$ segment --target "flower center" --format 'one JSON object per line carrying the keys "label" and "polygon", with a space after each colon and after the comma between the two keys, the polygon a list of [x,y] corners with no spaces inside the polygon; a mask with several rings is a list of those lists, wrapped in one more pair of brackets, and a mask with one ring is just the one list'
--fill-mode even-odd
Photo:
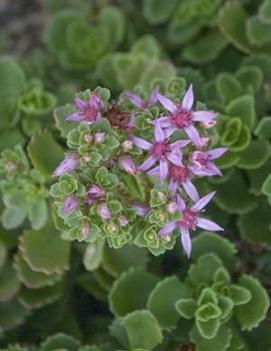
{"label": "flower center", "polygon": [[182,219],[180,220],[180,224],[188,229],[190,229],[195,230],[195,229],[197,225],[197,213],[194,212],[190,209],[188,208],[184,210]]}
{"label": "flower center", "polygon": [[170,150],[169,145],[167,143],[163,142],[164,143],[155,143],[153,146],[153,148],[152,153],[155,157],[160,158],[166,155]]}
{"label": "flower center", "polygon": [[193,162],[198,164],[200,166],[206,166],[206,164],[208,161],[208,155],[205,153],[201,151],[195,151],[193,154]]}
{"label": "flower center", "polygon": [[82,112],[88,121],[95,121],[97,117],[98,113],[98,109],[91,107],[87,105],[83,110]]}
{"label": "flower center", "polygon": [[176,182],[182,182],[186,180],[189,174],[187,168],[183,166],[179,166],[173,165],[170,168],[169,173],[170,179],[171,179]]}
{"label": "flower center", "polygon": [[179,128],[184,128],[188,126],[192,123],[192,117],[191,112],[183,109],[184,108],[180,108],[175,112],[173,113],[172,118],[173,123]]}

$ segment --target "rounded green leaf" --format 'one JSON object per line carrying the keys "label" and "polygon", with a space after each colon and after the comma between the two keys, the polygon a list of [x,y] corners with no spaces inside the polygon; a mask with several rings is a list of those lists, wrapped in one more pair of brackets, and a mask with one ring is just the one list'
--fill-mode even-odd
{"label": "rounded green leaf", "polygon": [[5,302],[9,300],[16,294],[19,289],[20,284],[18,279],[17,276],[16,272],[12,266],[11,262],[7,261],[6,262],[4,266],[0,271],[0,303]]}
{"label": "rounded green leaf", "polygon": [[42,228],[46,223],[48,216],[48,208],[45,200],[40,200],[33,203],[31,204],[28,211],[29,220],[30,220],[32,228],[38,230]]}
{"label": "rounded green leaf", "polygon": [[20,226],[24,221],[27,215],[27,206],[23,206],[25,207],[9,207],[5,208],[2,214],[2,224],[5,229],[14,229]]}
{"label": "rounded green leaf", "polygon": [[109,294],[109,302],[110,310],[117,316],[123,316],[132,311],[143,308],[145,307],[150,293],[157,283],[158,282],[158,278],[151,274],[141,269],[135,269],[131,268],[129,271],[122,273],[120,277],[115,281]]}
{"label": "rounded green leaf", "polygon": [[237,116],[241,119],[243,123],[249,127],[251,129],[252,129],[255,123],[256,118],[255,107],[255,102],[253,96],[249,95],[245,95],[235,99],[230,102],[226,109],[226,113],[231,116]]}
{"label": "rounded green leaf", "polygon": [[268,295],[264,288],[258,280],[252,276],[244,275],[239,279],[239,284],[250,291],[252,297],[248,303],[240,306],[235,307],[235,315],[237,319],[241,325],[242,330],[250,330],[258,326],[261,321],[265,318],[270,304]]}
{"label": "rounded green leaf", "polygon": [[179,318],[179,316],[175,308],[175,302],[180,299],[185,298],[190,296],[190,291],[177,277],[173,276],[160,281],[155,287],[150,294],[148,299],[147,306],[148,308],[156,318],[162,328],[171,328],[175,326]]}
{"label": "rounded green leaf", "polygon": [[197,351],[223,351],[227,350],[230,345],[232,335],[231,330],[230,328],[224,325],[222,325],[219,329],[215,337],[211,339],[207,339],[202,337],[196,327],[194,327],[190,335],[191,335],[191,340],[195,343],[197,347]]}
{"label": "rounded green leaf", "polygon": [[78,351],[81,345],[79,341],[78,341],[74,338],[68,335],[66,335],[62,333],[59,333],[55,335],[47,338],[41,345],[41,351],[47,351],[64,350],[64,349],[68,351]]}
{"label": "rounded green leaf", "polygon": [[84,253],[83,262],[84,266],[88,271],[92,271],[98,268],[100,265],[103,259],[104,241],[104,240],[99,239],[101,240],[98,240],[94,243],[88,244]]}
{"label": "rounded green leaf", "polygon": [[243,151],[239,154],[240,159],[237,165],[239,168],[248,170],[255,169],[256,169],[262,166],[267,160],[270,156],[270,147],[268,142],[263,140],[252,140],[252,141],[248,147]]}
{"label": "rounded green leaf", "polygon": [[17,299],[14,299],[4,303],[0,303],[0,329],[7,330],[11,329],[23,323],[25,319],[29,313],[18,301]]}
{"label": "rounded green leaf", "polygon": [[122,323],[126,331],[130,348],[132,350],[136,348],[141,348],[152,351],[154,348],[162,342],[162,335],[161,330],[157,321],[153,315],[149,311],[145,310],[136,311],[129,314],[122,319]]}
{"label": "rounded green leaf", "polygon": [[270,24],[271,24],[271,0],[264,0],[260,6],[259,9],[259,15],[260,19],[263,23]]}
{"label": "rounded green leaf", "polygon": [[177,0],[170,0],[166,2],[163,0],[144,0],[143,3],[143,14],[149,23],[155,25],[160,24],[166,22],[173,12],[178,2]]}

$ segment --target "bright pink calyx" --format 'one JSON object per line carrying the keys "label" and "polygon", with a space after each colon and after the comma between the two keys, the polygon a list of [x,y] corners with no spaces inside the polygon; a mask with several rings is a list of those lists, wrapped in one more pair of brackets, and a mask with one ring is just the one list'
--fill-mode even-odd
{"label": "bright pink calyx", "polygon": [[182,108],[180,108],[175,112],[173,113],[172,118],[173,123],[179,128],[184,128],[189,126],[192,122],[192,116],[191,112],[186,110]]}
{"label": "bright pink calyx", "polygon": [[186,208],[183,212],[183,216],[181,220],[179,221],[181,226],[185,227],[185,228],[194,230],[196,228],[197,224],[197,213],[188,208]]}
{"label": "bright pink calyx", "polygon": [[167,143],[163,142],[161,143],[155,143],[153,146],[153,148],[152,153],[154,157],[159,158],[160,158],[166,155],[170,150],[169,145]]}
{"label": "bright pink calyx", "polygon": [[176,182],[183,182],[187,179],[189,174],[187,168],[183,166],[179,166],[173,165],[170,168],[169,173],[170,179],[171,179]]}

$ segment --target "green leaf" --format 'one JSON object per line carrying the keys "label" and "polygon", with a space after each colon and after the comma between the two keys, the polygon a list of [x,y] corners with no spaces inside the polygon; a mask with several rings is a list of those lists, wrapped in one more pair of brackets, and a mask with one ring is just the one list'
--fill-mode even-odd
{"label": "green leaf", "polygon": [[130,312],[134,311],[141,308],[145,307],[150,293],[158,281],[157,277],[149,273],[145,272],[141,269],[136,269],[132,268],[126,272],[122,273],[120,277],[115,281],[109,294],[109,302],[110,310],[117,316],[123,316]]}
{"label": "green leaf", "polygon": [[250,348],[254,351],[270,350],[271,344],[271,326],[269,321],[264,321],[258,326],[260,327],[255,328],[252,330],[244,333],[244,336],[246,341]]}
{"label": "green leaf", "polygon": [[232,334],[230,328],[224,325],[222,325],[219,329],[215,337],[211,339],[207,339],[202,337],[198,331],[197,328],[194,327],[190,335],[191,337],[192,342],[194,342],[197,346],[197,351],[223,351],[227,350],[230,345]]}
{"label": "green leaf", "polygon": [[50,351],[61,350],[74,351],[78,351],[81,345],[79,341],[78,341],[74,338],[68,335],[61,333],[56,334],[56,335],[48,337],[41,345],[41,351]]}
{"label": "green leaf", "polygon": [[250,53],[249,45],[246,36],[246,24],[247,14],[244,9],[241,3],[234,1],[228,1],[220,11],[218,18],[218,23],[220,28],[222,32],[229,41],[235,46],[239,49],[246,53]]}
{"label": "green leaf", "polygon": [[251,300],[251,294],[249,290],[241,286],[233,284],[229,288],[229,296],[236,306],[245,304]]}
{"label": "green leaf", "polygon": [[251,129],[252,129],[255,123],[256,118],[255,107],[255,103],[254,98],[250,95],[245,95],[231,101],[229,105],[226,108],[226,113],[229,115],[233,116],[237,116],[241,118],[242,122],[246,125]]}
{"label": "green leaf", "polygon": [[159,282],[152,291],[149,296],[147,304],[148,308],[156,318],[162,328],[173,328],[176,324],[179,318],[179,316],[175,308],[175,302],[180,299],[188,297],[191,294],[188,288],[174,276],[163,279]]}
{"label": "green leaf", "polygon": [[264,77],[263,72],[259,67],[255,66],[243,66],[237,71],[236,76],[236,77],[243,88],[244,89],[248,92],[252,92],[257,93],[260,89],[262,85]]}
{"label": "green leaf", "polygon": [[113,49],[119,45],[123,39],[125,34],[125,18],[124,14],[120,8],[113,6],[106,6],[100,11],[98,20],[102,38],[106,47]]}
{"label": "green leaf", "polygon": [[271,175],[269,175],[264,182],[262,186],[262,193],[267,196],[271,196]]}
{"label": "green leaf", "polygon": [[50,221],[45,227],[38,231],[32,230],[26,230],[20,239],[20,250],[24,259],[31,268],[35,271],[47,274],[51,274],[55,273],[59,274],[68,269],[69,261],[70,243],[61,239],[59,234]]}
{"label": "green leaf", "polygon": [[240,232],[241,236],[245,239],[254,242],[259,242],[271,244],[271,229],[269,228],[270,224],[270,206],[263,202],[260,202],[254,210],[240,216],[238,221],[238,225]]}
{"label": "green leaf", "polygon": [[27,148],[29,156],[32,162],[36,169],[46,176],[50,176],[54,170],[62,160],[64,156],[63,150],[61,146],[57,143],[52,135],[49,131],[43,131],[43,132],[35,134],[31,139],[30,143],[29,143]]}
{"label": "green leaf", "polygon": [[123,247],[117,250],[108,247],[108,245],[105,245],[103,254],[102,263],[102,267],[110,274],[115,277],[117,277],[126,270],[131,267],[138,267],[140,266],[145,267],[148,260],[148,255],[146,250],[135,246],[130,246],[126,245]]}
{"label": "green leaf", "polygon": [[[255,278],[247,275],[243,275],[239,280],[239,284],[250,291],[252,297],[248,303],[240,306],[235,307],[235,315],[237,319],[240,323],[243,330],[247,330],[249,331],[254,328],[258,326],[261,321],[265,318],[270,304],[268,295],[264,288],[259,281]],[[257,306],[257,308],[254,307]]]}
{"label": "green leaf", "polygon": [[153,36],[149,34],[143,36],[136,40],[133,44],[130,51],[136,54],[141,53],[149,56],[155,58],[159,59],[161,55],[161,48],[159,43],[157,39]]}
{"label": "green leaf", "polygon": [[256,195],[260,195],[262,192],[262,188],[263,184],[271,172],[271,159],[269,158],[265,164],[257,169],[247,171],[248,179],[249,177],[250,188],[250,192]]}
{"label": "green leaf", "polygon": [[0,303],[5,302],[9,300],[16,294],[19,289],[19,280],[18,280],[16,272],[9,261],[6,261],[6,262],[3,268],[1,269],[0,274]]}
{"label": "green leaf", "polygon": [[247,21],[247,34],[250,44],[254,46],[259,47],[267,45],[270,45],[271,41],[270,37],[271,33],[271,24],[268,24],[262,23],[258,15],[257,15],[250,17]]}
{"label": "green leaf", "polygon": [[2,214],[2,219],[1,217],[3,227],[6,229],[13,229],[18,227],[23,223],[26,218],[27,214],[27,206],[23,207],[11,207],[5,208]]}
{"label": "green leaf", "polygon": [[242,169],[250,170],[252,169],[256,169],[264,165],[270,156],[270,149],[269,144],[267,141],[261,140],[252,140],[252,141],[248,147],[243,151],[239,154],[240,158],[240,160],[237,166]]}
{"label": "green leaf", "polygon": [[227,104],[232,100],[240,96],[242,92],[242,88],[238,81],[230,74],[228,73],[220,73],[217,78],[216,81],[216,88],[219,95],[224,104]]}
{"label": "green leaf", "polygon": [[255,135],[256,135],[261,139],[270,139],[271,137],[271,117],[267,116],[268,117],[263,117],[259,122],[254,131]]}
{"label": "green leaf", "polygon": [[259,8],[259,15],[260,19],[263,23],[270,24],[271,24],[271,1],[269,0],[264,0],[261,4]]}
{"label": "green leaf", "polygon": [[209,339],[213,339],[217,335],[220,325],[220,323],[218,319],[212,319],[205,321],[199,320],[197,317],[196,320],[196,325],[199,332],[202,337],[209,340]]}
{"label": "green leaf", "polygon": [[128,338],[129,345],[131,350],[136,348],[140,348],[152,351],[156,346],[162,342],[162,333],[157,321],[153,315],[149,311],[145,310],[136,311],[129,314],[121,320],[125,328]]}
{"label": "green leaf", "polygon": [[195,300],[191,298],[182,298],[176,302],[175,306],[177,311],[183,318],[188,319],[192,319],[194,316],[197,309],[197,304]]}
{"label": "green leaf", "polygon": [[46,223],[48,216],[48,210],[47,205],[45,200],[40,200],[36,202],[31,204],[28,211],[29,220],[30,220],[32,228],[36,230],[38,230],[42,228]]}
{"label": "green leaf", "polygon": [[197,65],[208,63],[214,61],[218,57],[228,44],[227,40],[224,37],[219,31],[215,30],[211,30],[205,33],[205,35],[195,40],[193,44],[187,45],[183,50],[183,58],[189,62],[193,64],[199,64]]}
{"label": "green leaf", "polygon": [[29,289],[25,287],[21,288],[20,292],[19,293],[18,298],[20,302],[25,308],[30,309],[36,309],[41,308],[41,307],[52,303],[59,298],[60,298],[63,292],[63,285],[61,282],[54,285],[36,289]]}
{"label": "green leaf", "polygon": [[98,268],[100,265],[103,259],[104,241],[104,240],[99,239],[101,240],[98,240],[94,243],[88,244],[84,253],[83,262],[84,266],[88,271],[92,271]]}
{"label": "green leaf", "polygon": [[54,284],[62,278],[61,275],[55,273],[53,274],[47,274],[33,271],[27,263],[23,258],[21,254],[17,254],[14,259],[14,266],[16,270],[19,280],[27,287],[32,289],[41,288],[45,286],[49,286]]}
{"label": "green leaf", "polygon": [[195,286],[202,284],[208,284],[212,281],[214,274],[217,269],[218,268],[222,266],[222,262],[218,256],[217,256],[213,253],[208,253],[199,257],[196,263],[191,265],[188,272],[188,278],[193,284]]}
{"label": "green leaf", "polygon": [[[217,193],[214,200],[219,207],[229,213],[237,213],[239,214],[246,213],[251,210],[255,207],[255,200],[253,196],[249,194],[246,182],[241,173],[237,172],[225,183],[217,184],[216,187]],[[238,196],[236,196],[236,189],[238,189]]]}
{"label": "green leaf", "polygon": [[143,14],[144,16],[150,24],[155,25],[163,23],[165,23],[169,18],[175,9],[178,2],[177,0],[170,0],[165,3],[165,1],[161,0],[144,0],[143,3]]}
{"label": "green leaf", "polygon": [[19,303],[17,299],[12,300],[2,304],[0,302],[0,328],[4,330],[8,330],[13,328],[23,323],[29,312]]}
{"label": "green leaf", "polygon": [[203,232],[192,240],[192,245],[193,249],[191,255],[192,259],[195,260],[207,253],[211,252],[215,254],[222,260],[224,265],[229,269],[232,269],[234,265],[235,256],[237,252],[236,248],[230,241],[226,239],[221,236],[211,232]]}

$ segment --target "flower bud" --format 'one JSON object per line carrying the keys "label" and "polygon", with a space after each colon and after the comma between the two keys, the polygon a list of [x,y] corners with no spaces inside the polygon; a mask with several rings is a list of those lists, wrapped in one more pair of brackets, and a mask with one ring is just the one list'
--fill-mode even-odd
{"label": "flower bud", "polygon": [[127,156],[124,156],[120,158],[119,162],[120,168],[121,168],[131,175],[135,175],[137,171],[136,165],[135,164],[131,157]]}
{"label": "flower bud", "polygon": [[94,139],[95,137],[95,142],[98,143],[102,144],[103,142],[104,144],[105,138],[105,133],[101,132],[99,132],[95,134]]}
{"label": "flower bud", "polygon": [[124,152],[126,152],[130,151],[133,147],[133,142],[131,140],[128,140],[124,141],[121,145],[123,149]]}
{"label": "flower bud", "polygon": [[110,219],[111,217],[111,213],[106,203],[101,203],[103,204],[98,205],[97,211],[99,216],[104,220]]}

